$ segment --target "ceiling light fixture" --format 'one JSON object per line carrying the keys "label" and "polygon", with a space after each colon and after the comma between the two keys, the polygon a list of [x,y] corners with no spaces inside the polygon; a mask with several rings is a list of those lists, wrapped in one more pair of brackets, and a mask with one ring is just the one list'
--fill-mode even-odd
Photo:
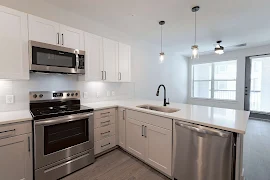
{"label": "ceiling light fixture", "polygon": [[197,21],[196,14],[199,10],[201,8],[198,6],[196,6],[192,8],[192,12],[194,12],[195,14],[195,40],[194,44],[191,48],[192,50],[192,54],[191,59],[194,59],[199,58],[199,49],[197,44],[196,46],[197,36]]}
{"label": "ceiling light fixture", "polygon": [[163,31],[162,27],[165,23],[165,21],[160,21],[159,24],[161,27],[161,47],[160,58],[160,62],[161,64],[164,60],[165,52],[164,54],[162,47],[163,49],[162,45],[163,47]]}
{"label": "ceiling light fixture", "polygon": [[223,41],[217,41],[217,44],[215,48],[215,53],[220,55],[223,54],[224,54],[224,47],[219,44]]}

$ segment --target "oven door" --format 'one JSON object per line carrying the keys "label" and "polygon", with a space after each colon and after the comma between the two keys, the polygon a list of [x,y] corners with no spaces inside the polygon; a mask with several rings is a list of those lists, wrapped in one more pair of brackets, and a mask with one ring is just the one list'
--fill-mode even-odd
{"label": "oven door", "polygon": [[58,117],[34,122],[35,148],[35,169],[37,169],[50,164],[61,160],[71,156],[94,148],[94,130],[93,113],[80,113],[82,114],[77,114]]}
{"label": "oven door", "polygon": [[81,67],[81,61],[84,57],[84,51],[81,51],[64,47],[52,45],[49,44],[32,41],[30,41],[30,53],[29,51],[30,57],[30,65],[31,63],[30,69],[31,71],[46,72],[55,72],[73,74],[83,74],[84,72],[84,67],[85,66]]}

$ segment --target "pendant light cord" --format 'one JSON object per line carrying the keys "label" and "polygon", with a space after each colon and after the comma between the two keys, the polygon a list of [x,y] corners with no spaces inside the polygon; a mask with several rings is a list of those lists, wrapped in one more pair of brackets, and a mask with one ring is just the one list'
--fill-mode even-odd
{"label": "pendant light cord", "polygon": [[162,53],[163,40],[163,33],[162,24],[161,26],[161,51]]}
{"label": "pendant light cord", "polygon": [[196,38],[197,34],[197,24],[196,26],[197,22],[196,15],[197,12],[195,12],[195,41],[194,45],[196,45],[196,41],[197,37]]}

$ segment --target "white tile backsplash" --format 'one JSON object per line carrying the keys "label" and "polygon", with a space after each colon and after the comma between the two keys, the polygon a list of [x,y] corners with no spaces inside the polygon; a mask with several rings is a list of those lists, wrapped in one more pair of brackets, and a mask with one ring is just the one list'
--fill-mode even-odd
{"label": "white tile backsplash", "polygon": [[[90,82],[78,81],[77,75],[48,74],[34,73],[30,73],[30,80],[26,81],[16,81],[0,80],[0,111],[9,111],[18,110],[29,109],[29,91],[50,91],[73,90],[81,90],[81,102],[83,103],[104,101],[111,100],[132,98],[134,95],[134,83],[117,83],[95,82]],[[12,104],[6,104],[5,99],[5,95],[14,95],[15,102]],[[116,96],[107,97],[107,91],[114,91]],[[83,96],[83,92],[87,92],[88,95],[86,99]],[[100,93],[100,97],[98,99],[96,96],[97,91]]]}

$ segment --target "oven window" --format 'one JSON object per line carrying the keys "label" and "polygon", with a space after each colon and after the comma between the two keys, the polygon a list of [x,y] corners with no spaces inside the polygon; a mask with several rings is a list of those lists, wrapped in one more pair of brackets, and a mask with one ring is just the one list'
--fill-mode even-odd
{"label": "oven window", "polygon": [[51,50],[37,47],[33,47],[33,64],[40,65],[51,66],[64,67],[71,68],[75,68],[76,64],[76,55],[71,53],[55,51],[56,50]]}
{"label": "oven window", "polygon": [[82,120],[81,120],[70,122],[53,125],[47,126],[44,127],[44,153],[45,155],[76,145],[85,142],[89,140],[88,129],[88,119],[84,119]]}

